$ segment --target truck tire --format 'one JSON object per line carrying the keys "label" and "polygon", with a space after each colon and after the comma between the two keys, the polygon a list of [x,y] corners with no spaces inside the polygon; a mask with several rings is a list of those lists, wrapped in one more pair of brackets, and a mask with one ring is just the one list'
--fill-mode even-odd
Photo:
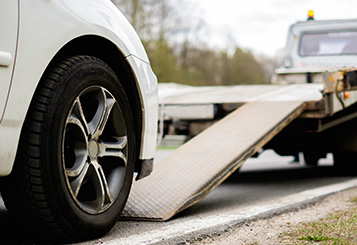
{"label": "truck tire", "polygon": [[314,152],[305,151],[303,152],[304,160],[305,164],[309,166],[317,166],[318,164],[319,159],[321,158],[320,155]]}
{"label": "truck tire", "polygon": [[13,171],[6,179],[2,189],[2,195],[8,211],[15,216],[24,227],[37,235],[35,239],[49,238],[51,242],[70,242],[102,236],[115,224],[125,205],[131,186],[134,168],[135,140],[133,117],[126,94],[115,72],[101,60],[90,56],[75,56],[63,60],[49,68],[41,80],[31,103],[22,131]]}

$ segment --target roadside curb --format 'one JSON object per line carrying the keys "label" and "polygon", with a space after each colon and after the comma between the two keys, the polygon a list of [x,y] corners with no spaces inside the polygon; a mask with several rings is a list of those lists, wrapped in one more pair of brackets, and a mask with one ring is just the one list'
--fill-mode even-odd
{"label": "roadside curb", "polygon": [[219,216],[215,215],[182,222],[178,223],[170,224],[163,228],[129,236],[105,242],[107,244],[183,244],[199,240],[219,234],[243,223],[260,219],[268,218],[285,212],[292,211],[311,205],[320,201],[328,196],[338,192],[357,187],[357,178],[353,180],[300,192],[298,193],[276,199],[272,201],[259,203],[254,205],[219,213]]}

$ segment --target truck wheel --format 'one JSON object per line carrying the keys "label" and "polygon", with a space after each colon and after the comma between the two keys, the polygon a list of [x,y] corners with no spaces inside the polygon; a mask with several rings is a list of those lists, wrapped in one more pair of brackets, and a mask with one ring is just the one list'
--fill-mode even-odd
{"label": "truck wheel", "polygon": [[135,139],[132,114],[129,106],[129,102],[117,76],[112,69],[99,59],[88,56],[75,56],[57,63],[45,74],[36,91],[23,127],[14,168],[12,173],[6,180],[2,193],[6,206],[19,220],[39,236],[46,236],[56,243],[59,237],[63,241],[74,241],[91,238],[103,235],[114,225],[122,211],[127,199],[132,181],[134,167]]}
{"label": "truck wheel", "polygon": [[317,166],[318,164],[319,159],[321,158],[320,155],[313,152],[303,152],[304,160],[306,165],[311,166]]}
{"label": "truck wheel", "polygon": [[357,152],[349,151],[336,151],[338,152],[333,152],[334,166],[338,173],[342,174],[346,174],[354,176],[357,175]]}

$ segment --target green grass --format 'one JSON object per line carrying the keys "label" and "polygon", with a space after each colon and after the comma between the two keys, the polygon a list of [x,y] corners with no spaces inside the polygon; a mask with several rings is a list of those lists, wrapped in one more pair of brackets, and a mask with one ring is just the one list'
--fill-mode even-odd
{"label": "green grass", "polygon": [[160,146],[156,149],[159,150],[175,150],[180,146]]}
{"label": "green grass", "polygon": [[298,240],[314,241],[322,241],[331,240],[334,238],[330,237],[326,237],[325,235],[317,234],[319,235],[310,236],[312,235],[304,236],[300,237],[302,238],[298,238]]}
{"label": "green grass", "polygon": [[[341,211],[333,213],[323,219],[313,222],[303,223],[298,226],[290,232],[284,234],[284,243],[289,244],[318,244],[349,245],[357,244],[357,207],[349,211]],[[357,197],[349,201],[357,204]]]}

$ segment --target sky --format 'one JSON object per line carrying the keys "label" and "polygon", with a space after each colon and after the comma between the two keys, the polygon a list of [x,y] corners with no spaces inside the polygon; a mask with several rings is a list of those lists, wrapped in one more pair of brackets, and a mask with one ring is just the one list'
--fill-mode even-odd
{"label": "sky", "polygon": [[209,44],[221,48],[230,47],[235,44],[242,48],[251,50],[255,54],[262,54],[268,56],[276,56],[278,52],[284,48],[288,29],[290,25],[298,21],[306,21],[308,10],[314,10],[315,14],[315,20],[342,19],[357,18],[357,0],[218,0],[191,0],[197,4],[201,16],[206,24],[206,30],[205,34]]}

